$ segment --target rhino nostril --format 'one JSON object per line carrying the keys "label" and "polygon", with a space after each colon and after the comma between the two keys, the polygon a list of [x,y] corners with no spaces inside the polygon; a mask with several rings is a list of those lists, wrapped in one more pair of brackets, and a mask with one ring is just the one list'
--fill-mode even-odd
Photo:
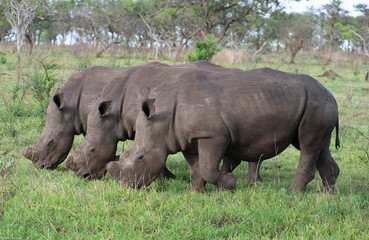
{"label": "rhino nostril", "polygon": [[52,146],[54,142],[53,140],[52,140],[48,142],[48,146]]}

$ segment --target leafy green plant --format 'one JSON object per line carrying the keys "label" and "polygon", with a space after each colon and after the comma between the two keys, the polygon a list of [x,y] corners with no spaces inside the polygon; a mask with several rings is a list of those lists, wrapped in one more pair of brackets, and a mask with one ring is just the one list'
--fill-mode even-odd
{"label": "leafy green plant", "polygon": [[[13,138],[16,134],[16,121],[19,117],[24,107],[24,100],[26,95],[27,89],[24,78],[26,77],[22,73],[21,69],[19,66],[17,76],[17,81],[11,85],[6,85],[3,81],[2,84],[1,100],[0,101],[1,105],[0,106],[0,119],[5,126],[2,130],[4,130],[9,133]],[[8,76],[11,78],[11,74],[5,76]]]}
{"label": "leafy green plant", "polygon": [[2,157],[4,156],[0,156],[0,175],[1,177],[6,175],[11,172],[12,168],[14,167],[14,163],[13,158],[12,156],[8,158]]}
{"label": "leafy green plant", "polygon": [[5,55],[1,54],[0,57],[0,64],[4,64],[8,61],[7,60]]}
{"label": "leafy green plant", "polygon": [[60,68],[53,60],[46,62],[45,60],[46,58],[39,60],[40,66],[35,67],[34,76],[30,78],[29,84],[30,88],[31,95],[39,102],[42,112],[45,112],[47,107],[53,90],[59,79],[54,71]]}
{"label": "leafy green plant", "polygon": [[354,76],[356,81],[357,79],[358,81],[358,75],[360,74],[360,70],[357,66],[353,66],[355,67],[352,67],[352,73]]}
{"label": "leafy green plant", "polygon": [[222,49],[220,48],[216,48],[217,43],[215,38],[211,36],[204,41],[200,41],[196,42],[196,46],[194,50],[196,52],[191,52],[187,57],[190,62],[193,62],[201,60],[211,60],[212,57]]}
{"label": "leafy green plant", "polygon": [[91,66],[91,57],[87,54],[79,54],[81,55],[76,55],[77,59],[77,70],[80,71],[81,71]]}

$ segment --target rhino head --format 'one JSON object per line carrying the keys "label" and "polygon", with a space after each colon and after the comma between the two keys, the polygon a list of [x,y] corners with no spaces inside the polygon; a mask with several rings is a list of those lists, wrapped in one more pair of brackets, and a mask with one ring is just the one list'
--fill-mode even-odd
{"label": "rhino head", "polygon": [[30,160],[37,166],[41,168],[54,169],[66,158],[72,146],[75,133],[74,123],[74,119],[73,117],[74,113],[73,109],[67,106],[64,99],[64,94],[58,91],[55,91],[47,109],[47,115],[46,124],[40,137],[36,139],[33,146],[24,150],[23,153],[24,157]]}
{"label": "rhino head", "polygon": [[111,162],[107,165],[107,171],[118,183],[137,189],[149,185],[157,178],[161,175],[165,166],[165,162],[168,155],[169,154],[165,143],[165,131],[166,121],[159,116],[155,114],[154,99],[148,99],[142,105],[142,110],[137,117],[136,126],[136,133],[134,142],[130,149],[120,156],[119,161]]}
{"label": "rhino head", "polygon": [[86,180],[99,179],[103,177],[106,172],[106,164],[111,161],[118,160],[115,155],[118,141],[118,138],[115,133],[115,115],[111,110],[112,101],[102,101],[98,100],[95,104],[88,116],[87,125],[87,132],[85,137],[81,144],[76,148],[73,156],[71,156],[66,160],[65,165],[68,169],[73,170],[77,176],[85,178]]}

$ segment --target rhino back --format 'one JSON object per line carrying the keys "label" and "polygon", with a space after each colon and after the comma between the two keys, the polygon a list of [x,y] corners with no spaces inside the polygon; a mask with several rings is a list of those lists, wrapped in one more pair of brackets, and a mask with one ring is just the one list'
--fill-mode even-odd
{"label": "rhino back", "polygon": [[224,135],[228,140],[230,145],[228,154],[235,158],[242,158],[243,160],[256,161],[260,158],[260,152],[264,154],[263,159],[268,158],[285,149],[296,136],[298,125],[305,111],[309,92],[319,92],[313,95],[322,94],[329,99],[330,93],[315,80],[304,75],[298,75],[286,73],[270,69],[261,69],[243,72],[241,71],[225,73],[211,73],[203,71],[182,74],[178,78],[183,80],[173,81],[173,85],[160,86],[152,93],[152,97],[157,96],[156,104],[158,113],[166,113],[174,118],[168,121],[173,132],[168,134],[168,142],[176,141],[182,150],[188,149],[189,145],[199,138],[209,138]]}

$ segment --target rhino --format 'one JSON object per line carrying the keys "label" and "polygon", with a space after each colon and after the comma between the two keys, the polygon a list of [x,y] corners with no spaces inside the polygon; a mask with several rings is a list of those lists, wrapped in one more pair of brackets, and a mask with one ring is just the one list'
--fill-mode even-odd
{"label": "rhino", "polygon": [[[63,85],[61,88],[56,90],[53,94],[47,109],[46,124],[42,132],[40,137],[35,140],[33,147],[27,148],[23,151],[23,155],[34,163],[35,166],[47,169],[54,169],[65,160],[72,146],[75,135],[81,134],[85,135],[87,131],[87,118],[94,103],[101,94],[102,90],[111,80],[116,78],[121,75],[130,68],[113,68],[101,66],[94,66],[72,75]],[[153,67],[158,66],[162,67],[165,64],[153,63],[147,64]],[[126,83],[126,79],[119,79],[122,86]],[[116,160],[115,156],[110,160]],[[144,65],[137,67],[146,67]]]}
{"label": "rhino", "polygon": [[[141,107],[140,103],[146,98],[154,87],[171,79],[175,79],[180,73],[196,71],[200,69],[206,73],[221,72],[238,72],[243,70],[224,68],[206,61],[198,61],[198,62],[174,66],[162,65],[162,68],[154,68],[149,65],[144,68],[133,68],[110,82],[104,89],[99,99],[97,100],[88,117],[87,126],[88,131],[83,141],[75,150],[74,154],[68,158],[65,164],[67,168],[74,171],[78,176],[90,179],[99,179],[103,177],[106,172],[106,164],[114,158],[118,141],[124,141],[128,139],[134,140],[136,130],[135,125],[136,119]],[[259,173],[259,165],[255,163],[251,163],[249,167],[249,173],[246,178],[253,180],[261,180]],[[240,163],[230,159],[225,159],[224,171],[231,171]],[[198,167],[195,161],[191,161],[191,156],[187,156],[189,162],[194,171],[195,179],[197,179]],[[175,177],[165,168],[163,174],[168,177]],[[121,81],[122,78],[127,80]]]}
{"label": "rhino", "polygon": [[119,161],[111,162],[107,165],[107,171],[118,183],[137,189],[151,184],[162,170],[168,154],[174,154],[181,151],[185,157],[191,156],[191,162],[198,162],[200,179],[194,180],[194,190],[204,193],[206,181],[222,189],[231,190],[235,188],[236,180],[232,173],[219,169],[220,160],[225,157],[238,161],[257,162],[268,159],[282,152],[291,144],[300,151],[300,158],[295,178],[289,190],[304,192],[308,183],[314,178],[316,168],[322,179],[323,187],[332,192],[339,173],[339,167],[332,157],[329,149],[332,131],[336,128],[336,148],[339,148],[339,125],[337,104],[331,93],[315,79],[307,75],[286,73],[268,68],[262,68],[248,71],[233,71],[227,73],[215,72],[211,74],[199,70],[181,74],[174,78],[163,76],[172,79],[166,83],[157,86],[142,103],[136,122],[136,133],[134,142],[130,149],[119,157]]}
{"label": "rhino", "polygon": [[74,135],[85,134],[87,129],[87,116],[90,111],[93,102],[97,99],[105,85],[114,77],[121,74],[124,70],[100,66],[94,66],[72,75],[63,85],[61,88],[56,90],[53,94],[47,109],[46,124],[42,132],[40,137],[35,140],[33,147],[28,148],[23,151],[23,155],[37,166],[41,168],[51,169],[55,169],[60,163],[64,161],[70,150],[74,139]]}

